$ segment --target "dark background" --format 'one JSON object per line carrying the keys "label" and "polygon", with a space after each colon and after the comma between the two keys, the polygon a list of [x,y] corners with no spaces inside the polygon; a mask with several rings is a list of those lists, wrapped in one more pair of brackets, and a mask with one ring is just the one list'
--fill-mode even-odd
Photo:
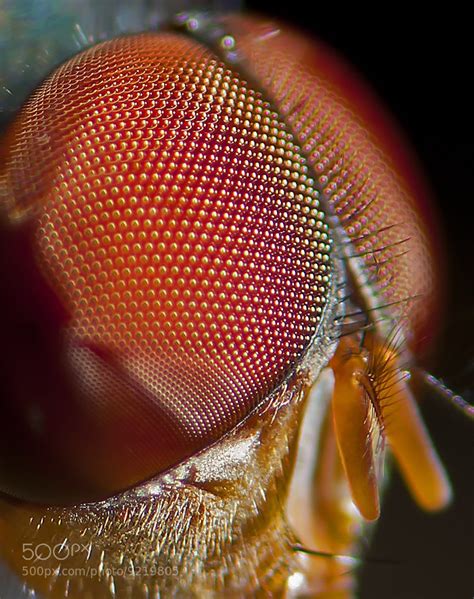
{"label": "dark background", "polygon": [[[415,3],[409,11],[396,4],[380,6],[377,13],[359,5],[348,13],[346,7],[336,2],[328,8],[317,2],[297,11],[293,2],[277,7],[269,1],[247,1],[248,9],[276,16],[299,27],[338,49],[356,68],[372,86],[399,123],[415,150],[434,192],[446,238],[447,268],[447,307],[437,352],[430,361],[431,370],[471,401],[474,376],[474,312],[472,224],[474,146],[472,77],[473,73],[471,19],[451,5],[435,11],[432,6],[417,14]],[[424,397],[422,408],[434,441],[450,475],[455,494],[453,505],[441,515],[426,515],[415,506],[397,475],[393,476],[369,554],[376,559],[397,560],[397,565],[367,562],[362,572],[359,599],[466,599],[474,597],[474,559],[473,424],[435,397]]]}

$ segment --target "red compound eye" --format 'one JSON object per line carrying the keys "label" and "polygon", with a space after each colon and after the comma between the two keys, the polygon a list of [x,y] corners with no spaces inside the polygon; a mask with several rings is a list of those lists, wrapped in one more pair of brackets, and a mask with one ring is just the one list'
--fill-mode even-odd
{"label": "red compound eye", "polygon": [[[23,261],[3,268],[30,290],[21,308],[9,306],[11,361],[4,369],[11,382],[4,426],[1,454],[6,458],[1,490],[26,499],[64,501],[107,495],[150,477],[205,447],[235,426],[288,376],[316,334],[330,286],[329,239],[318,196],[298,148],[282,120],[257,92],[202,45],[175,34],[144,34],[106,42],[82,53],[57,70],[29,100],[7,133],[0,183],[9,221],[20,221],[10,243],[23,239]],[[39,313],[49,315],[48,326],[36,332],[52,355],[29,359],[18,341],[18,321],[24,327],[27,313],[37,323]]]}

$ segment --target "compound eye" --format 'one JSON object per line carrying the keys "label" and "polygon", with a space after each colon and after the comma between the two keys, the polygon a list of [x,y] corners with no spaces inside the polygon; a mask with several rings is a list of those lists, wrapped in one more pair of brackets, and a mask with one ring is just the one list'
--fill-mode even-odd
{"label": "compound eye", "polygon": [[[59,68],[32,96],[6,133],[0,178],[8,235],[24,251],[4,267],[14,284],[30,291],[21,300],[4,298],[4,313],[10,333],[4,362],[9,380],[0,450],[5,458],[0,490],[23,499],[59,503],[107,496],[161,472],[216,441],[243,419],[290,376],[315,336],[329,292],[330,242],[318,195],[306,173],[305,163],[284,124],[259,95],[201,45],[175,34],[142,34],[105,42],[82,53]],[[15,332],[26,322],[33,323],[39,340],[35,360]]]}

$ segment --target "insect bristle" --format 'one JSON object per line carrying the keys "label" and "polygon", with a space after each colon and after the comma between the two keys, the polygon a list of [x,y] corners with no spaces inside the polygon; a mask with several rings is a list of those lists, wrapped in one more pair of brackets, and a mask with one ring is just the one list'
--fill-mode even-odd
{"label": "insect bristle", "polygon": [[[368,250],[363,252],[359,252],[352,254],[346,255],[344,259],[360,258],[372,255],[379,254],[386,251],[387,249],[395,247],[403,244],[408,242],[410,238],[406,238],[399,240],[390,244],[385,244],[382,246],[375,248],[371,248]],[[390,259],[394,259],[396,257],[392,255]],[[375,259],[374,260],[374,264],[378,264]]]}

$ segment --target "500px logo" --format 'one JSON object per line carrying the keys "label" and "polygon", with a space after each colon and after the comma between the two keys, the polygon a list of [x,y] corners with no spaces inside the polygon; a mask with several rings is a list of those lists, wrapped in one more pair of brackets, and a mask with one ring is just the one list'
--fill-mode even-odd
{"label": "500px logo", "polygon": [[44,561],[53,558],[59,561],[64,560],[79,553],[88,551],[88,545],[86,544],[74,543],[70,545],[63,543],[59,543],[55,545],[50,545],[46,543],[32,544],[34,543],[23,543],[22,550],[22,556],[25,561]]}

